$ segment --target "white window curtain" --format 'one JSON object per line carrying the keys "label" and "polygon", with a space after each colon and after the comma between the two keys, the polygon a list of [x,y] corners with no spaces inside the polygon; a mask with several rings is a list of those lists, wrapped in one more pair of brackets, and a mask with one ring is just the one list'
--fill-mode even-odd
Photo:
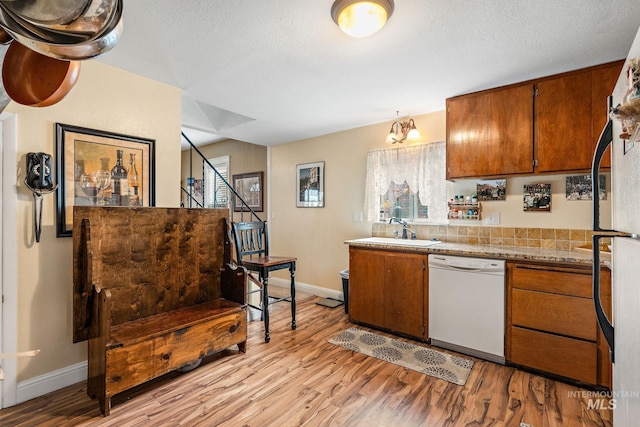
{"label": "white window curtain", "polygon": [[380,196],[387,192],[391,182],[400,183],[406,181],[412,191],[418,192],[420,203],[428,206],[429,222],[438,223],[447,223],[447,205],[446,201],[447,193],[445,167],[445,142],[434,142],[417,146],[370,151],[367,158],[367,172],[365,188],[365,201],[364,208],[369,222],[377,222],[380,209]]}

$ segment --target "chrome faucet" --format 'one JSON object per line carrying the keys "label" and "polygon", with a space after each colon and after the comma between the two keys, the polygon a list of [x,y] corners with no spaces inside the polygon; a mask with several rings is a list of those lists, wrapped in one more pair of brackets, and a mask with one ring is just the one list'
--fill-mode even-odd
{"label": "chrome faucet", "polygon": [[[402,239],[408,239],[408,233],[410,233],[410,239],[415,241],[417,237],[415,232],[409,229],[406,222],[396,217],[392,217],[389,222],[390,225],[394,221],[403,226],[402,233]],[[396,239],[397,237],[397,230],[395,233]]]}

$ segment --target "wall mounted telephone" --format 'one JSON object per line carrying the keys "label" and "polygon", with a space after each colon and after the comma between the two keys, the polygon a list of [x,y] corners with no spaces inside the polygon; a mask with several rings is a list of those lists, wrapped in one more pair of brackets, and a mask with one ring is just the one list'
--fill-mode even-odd
{"label": "wall mounted telephone", "polygon": [[30,190],[36,193],[46,194],[56,189],[54,178],[52,164],[52,156],[49,154],[40,152],[38,153],[27,153],[27,166],[25,184]]}
{"label": "wall mounted telephone", "polygon": [[53,173],[52,156],[49,154],[41,152],[35,153],[29,152],[26,157],[27,164],[26,175],[24,182],[27,187],[32,191],[34,199],[34,206],[33,210],[34,222],[34,230],[37,243],[40,241],[42,214],[42,204],[43,206],[42,196],[53,192],[57,187]]}

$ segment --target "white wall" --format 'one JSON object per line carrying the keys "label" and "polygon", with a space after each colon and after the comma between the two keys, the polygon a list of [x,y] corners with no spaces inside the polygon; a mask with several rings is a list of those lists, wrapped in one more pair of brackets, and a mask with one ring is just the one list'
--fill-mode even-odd
{"label": "white wall", "polygon": [[87,343],[72,344],[72,238],[56,238],[55,221],[56,194],[45,195],[41,241],[36,244],[33,233],[32,196],[23,184],[26,153],[42,151],[55,154],[55,122],[153,139],[156,139],[156,206],[179,206],[181,90],[91,60],[83,62],[78,83],[64,100],[54,106],[43,108],[32,108],[10,103],[5,111],[17,114],[18,162],[18,209],[17,276],[18,336],[17,351],[41,349],[36,357],[21,359],[18,363],[18,381],[22,381],[87,360]]}

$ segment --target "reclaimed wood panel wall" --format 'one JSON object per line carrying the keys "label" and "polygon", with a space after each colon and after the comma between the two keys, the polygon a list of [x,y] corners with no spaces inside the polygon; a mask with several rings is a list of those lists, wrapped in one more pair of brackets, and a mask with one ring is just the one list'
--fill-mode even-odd
{"label": "reclaimed wood panel wall", "polygon": [[226,222],[228,218],[228,209],[152,208],[100,207],[76,207],[74,208],[73,247],[74,343],[87,339],[90,320],[87,310],[94,285],[111,292],[114,304],[111,308],[111,321],[114,325],[182,307],[212,300],[220,297],[220,270],[230,256]]}

